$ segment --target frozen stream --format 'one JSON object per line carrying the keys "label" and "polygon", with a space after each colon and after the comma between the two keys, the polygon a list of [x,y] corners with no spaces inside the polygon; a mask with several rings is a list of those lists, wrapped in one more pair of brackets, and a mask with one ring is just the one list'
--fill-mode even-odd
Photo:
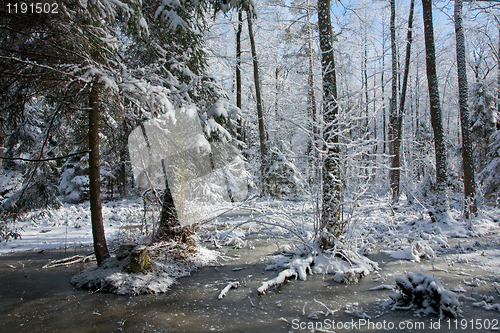
{"label": "frozen stream", "polygon": [[[72,275],[83,267],[76,265],[65,268],[40,269],[50,260],[59,259],[78,253],[86,253],[88,248],[72,249],[70,253],[63,250],[46,250],[42,253],[16,253],[0,256],[0,332],[206,332],[210,331],[233,332],[285,332],[296,331],[309,332],[311,325],[325,324],[323,331],[350,332],[355,331],[370,332],[387,331],[410,332],[491,332],[491,329],[472,329],[470,320],[480,320],[485,323],[500,319],[500,312],[472,307],[472,301],[462,299],[464,316],[456,322],[441,321],[441,329],[430,329],[431,325],[437,325],[438,316],[416,317],[409,311],[391,311],[389,306],[384,307],[384,301],[389,299],[390,290],[368,291],[373,287],[383,284],[394,284],[394,276],[405,276],[406,272],[422,270],[437,277],[448,290],[460,286],[467,291],[462,294],[473,297],[478,301],[482,300],[482,295],[494,296],[494,303],[499,303],[499,296],[491,286],[492,281],[487,281],[474,288],[464,284],[475,276],[492,277],[489,273],[466,264],[455,263],[452,267],[443,259],[436,259],[435,266],[448,271],[434,270],[428,260],[417,263],[393,259],[377,252],[369,257],[380,263],[380,274],[369,275],[356,285],[344,285],[333,282],[331,276],[311,275],[307,281],[293,281],[270,291],[265,296],[258,296],[256,291],[262,281],[275,277],[278,272],[263,270],[270,259],[268,255],[277,249],[272,241],[253,239],[254,250],[225,248],[226,254],[231,260],[226,261],[223,266],[204,268],[181,280],[168,293],[130,297],[101,293],[92,293],[74,288],[69,282]],[[359,318],[345,313],[346,307],[354,303],[371,317],[372,327],[360,327],[356,329],[325,329],[331,321],[346,323],[359,322]],[[332,310],[339,310],[334,314],[327,317],[320,315],[318,320],[308,319],[309,314],[325,308],[316,301],[322,302]],[[216,299],[219,293],[229,281],[240,281],[240,288],[230,290],[227,296],[221,300]],[[414,329],[384,330],[381,326],[383,321],[395,323],[396,329],[401,322]],[[425,329],[417,329],[421,322]]]}

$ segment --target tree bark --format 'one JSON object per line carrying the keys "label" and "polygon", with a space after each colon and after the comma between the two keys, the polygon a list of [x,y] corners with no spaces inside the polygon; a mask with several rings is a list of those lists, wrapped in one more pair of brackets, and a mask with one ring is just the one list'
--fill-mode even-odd
{"label": "tree bark", "polygon": [[99,266],[110,256],[108,251],[103,223],[101,199],[100,166],[99,141],[99,91],[96,83],[94,83],[89,93],[89,110],[88,114],[89,122],[89,182],[90,187],[89,191],[92,229],[94,248],[96,259]]}
{"label": "tree bark", "polygon": [[465,198],[464,215],[467,218],[477,214],[475,175],[474,166],[470,118],[470,113],[468,103],[468,92],[467,69],[465,51],[465,39],[463,27],[462,6],[462,0],[455,0],[454,17],[455,15],[456,48],[457,64],[459,93],[460,117],[462,137],[462,152],[464,179],[464,194]]}
{"label": "tree bark", "polygon": [[251,52],[253,61],[253,65],[254,79],[257,107],[259,135],[260,146],[261,164],[262,193],[262,194],[266,196],[269,192],[269,188],[267,180],[267,172],[268,168],[266,140],[266,136],[263,113],[263,112],[260,83],[258,61],[256,51],[255,41],[254,37],[251,13],[247,11],[247,21],[249,33],[249,37],[251,46]]}
{"label": "tree bark", "polygon": [[390,104],[389,123],[389,130],[388,134],[389,144],[389,153],[391,156],[391,167],[389,171],[390,186],[392,201],[393,203],[397,202],[399,198],[400,160],[400,155],[396,140],[398,136],[397,130],[398,114],[397,100],[398,94],[398,70],[397,55],[396,38],[395,15],[395,0],[391,0],[390,3],[391,13],[390,24],[391,46],[391,55],[392,85],[391,83],[392,92]]}
{"label": "tree bark", "polygon": [[316,94],[315,86],[314,65],[313,35],[311,24],[311,17],[310,13],[309,2],[307,2],[307,24],[308,46],[309,70],[309,78],[308,82],[309,86],[309,100],[310,114],[312,118],[313,126],[312,125],[313,133],[313,141],[317,140],[315,136],[317,133],[317,117]]}
{"label": "tree bark", "polygon": [[440,103],[436,65],[436,56],[433,29],[432,4],[432,0],[422,0],[426,55],[426,66],[430,106],[431,124],[433,129],[435,150],[436,168],[436,191],[435,210],[431,217],[436,221],[445,221],[451,218],[449,212],[449,205],[447,179],[447,155],[445,139],[442,120],[442,113]]}
{"label": "tree bark", "polygon": [[4,133],[0,131],[0,171],[1,173],[3,159],[4,147],[5,142],[5,138]]}
{"label": "tree bark", "polygon": [[123,115],[123,121],[121,129],[122,133],[122,140],[124,141],[120,149],[120,153],[119,157],[120,159],[119,182],[119,191],[121,199],[126,197],[127,178],[126,169],[126,164],[128,159],[127,152],[128,151],[127,146],[127,139],[130,132],[128,128],[126,119]]}
{"label": "tree bark", "polygon": [[[169,186],[167,176],[164,170],[165,178],[165,191],[163,195],[162,209],[160,215],[160,220],[158,229],[155,238],[156,241],[165,240],[172,240],[178,238],[181,242],[186,240],[182,232],[182,229],[178,217],[176,208],[174,203],[172,194]],[[164,162],[162,159],[162,166],[165,171]]]}
{"label": "tree bark", "polygon": [[309,111],[308,113],[311,118],[311,123],[312,139],[308,147],[309,164],[312,172],[309,175],[309,185],[311,186],[319,180],[320,176],[320,171],[316,164],[318,154],[319,142],[318,118],[317,114],[316,93],[314,67],[313,31],[311,21],[311,10],[309,0],[306,0],[306,10],[307,28],[308,48],[309,71],[308,80],[308,105]]}
{"label": "tree bark", "polygon": [[364,49],[363,53],[362,70],[362,74],[364,83],[365,107],[365,118],[364,127],[367,132],[366,138],[369,140],[370,139],[369,126],[369,101],[368,78],[368,72],[367,65],[368,59],[367,34],[366,27],[364,30],[363,45],[363,49]]}
{"label": "tree bark", "polygon": [[335,68],[331,22],[330,13],[330,0],[318,0],[318,21],[320,41],[320,47],[322,55],[321,63],[322,67],[324,102],[324,129],[323,136],[326,152],[324,157],[322,174],[323,196],[322,218],[321,225],[322,229],[321,242],[322,249],[333,248],[335,238],[344,232],[340,216],[341,204],[341,176],[340,178],[339,142],[337,118],[338,114],[337,93],[336,75]]}
{"label": "tree bark", "polygon": [[[241,73],[241,44],[242,22],[243,20],[242,15],[242,11],[240,8],[238,11],[238,26],[236,36],[236,105],[241,111],[242,105],[242,94]],[[238,121],[238,140],[243,142],[243,122],[241,116]]]}
{"label": "tree bark", "polygon": [[382,105],[382,114],[383,120],[382,118],[383,140],[383,154],[386,154],[387,150],[387,141],[386,128],[387,130],[386,122],[386,118],[385,95],[385,83],[384,79],[385,65],[385,25],[383,20],[382,25],[382,62],[381,83]]}
{"label": "tree bark", "polygon": [[398,113],[397,113],[395,121],[394,152],[391,168],[395,173],[391,188],[392,190],[392,199],[393,203],[399,202],[400,190],[400,152],[402,140],[402,126],[405,107],[407,87],[408,85],[409,69],[411,57],[412,33],[413,24],[414,6],[415,0],[411,0],[410,7],[410,11],[408,21],[408,27],[405,60],[403,79]]}

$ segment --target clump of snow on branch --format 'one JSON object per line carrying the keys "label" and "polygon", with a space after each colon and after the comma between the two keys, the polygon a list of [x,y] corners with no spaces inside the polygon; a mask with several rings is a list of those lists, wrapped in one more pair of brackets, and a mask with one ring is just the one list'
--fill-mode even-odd
{"label": "clump of snow on branch", "polygon": [[222,141],[223,142],[231,142],[235,133],[230,132],[234,132],[237,126],[237,122],[241,116],[241,110],[236,106],[225,100],[218,100],[205,114],[201,115],[201,120],[207,137]]}
{"label": "clump of snow on branch", "polygon": [[406,278],[402,277],[396,277],[395,280],[399,292],[389,296],[396,302],[392,310],[402,310],[417,309],[418,313],[428,314],[435,313],[439,314],[441,318],[448,317],[457,318],[462,311],[460,307],[459,297],[453,292],[445,289],[437,279],[421,272],[415,273],[409,272]]}
{"label": "clump of snow on branch", "polygon": [[479,302],[473,303],[473,306],[476,307],[480,307],[488,311],[499,311],[500,313],[500,304],[496,303],[497,304],[489,304],[485,301],[483,301]]}
{"label": "clump of snow on branch", "polygon": [[240,284],[236,281],[237,282],[231,282],[227,284],[219,294],[218,297],[219,300],[225,297],[230,289],[234,289],[238,288]]}
{"label": "clump of snow on branch", "polygon": [[288,279],[294,278],[296,279],[298,275],[298,274],[295,270],[290,268],[283,271],[279,273],[277,277],[268,281],[263,282],[261,286],[257,290],[260,295],[265,294],[268,289],[273,286],[277,286],[281,285]]}
{"label": "clump of snow on branch", "polygon": [[419,241],[414,241],[411,245],[405,246],[401,249],[396,251],[397,250],[386,250],[382,251],[396,259],[405,259],[417,262],[420,262],[421,258],[431,259],[436,257],[434,251],[427,243]]}
{"label": "clump of snow on branch", "polygon": [[317,274],[334,274],[334,281],[340,283],[353,284],[358,283],[361,278],[369,274],[378,268],[378,264],[352,250],[339,247],[326,252],[320,251],[313,251],[306,256],[296,256],[291,258],[289,262],[282,266],[286,269],[280,273],[276,278],[264,282],[258,289],[259,294],[265,294],[268,289],[274,286],[278,286],[292,278],[306,280],[308,275]]}
{"label": "clump of snow on branch", "polygon": [[219,100],[215,103],[214,103],[207,113],[208,117],[221,117],[227,118],[238,119],[240,118],[241,110],[237,107],[229,102],[225,100]]}

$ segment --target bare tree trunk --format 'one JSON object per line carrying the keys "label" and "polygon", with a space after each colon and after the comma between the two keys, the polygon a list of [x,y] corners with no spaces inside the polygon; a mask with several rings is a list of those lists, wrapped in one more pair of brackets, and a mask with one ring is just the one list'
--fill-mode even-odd
{"label": "bare tree trunk", "polygon": [[0,173],[1,171],[3,159],[4,147],[5,142],[5,138],[4,133],[0,131]]}
{"label": "bare tree trunk", "polygon": [[281,70],[279,66],[278,65],[275,69],[275,97],[274,114],[274,118],[277,115],[279,107],[279,103],[280,89],[279,80],[280,70]]}
{"label": "bare tree trunk", "polygon": [[106,241],[103,223],[101,199],[100,166],[99,141],[99,91],[96,83],[94,83],[89,94],[89,109],[88,113],[89,123],[89,182],[90,187],[89,191],[92,229],[94,248],[96,259],[99,266],[108,258],[110,257]]}
{"label": "bare tree trunk", "polygon": [[385,65],[385,26],[383,22],[382,23],[382,63],[381,82],[382,104],[382,113],[383,119],[382,123],[383,133],[383,153],[384,155],[387,151],[387,138],[386,134],[387,128],[386,119],[385,96],[385,83],[384,79]]}
{"label": "bare tree trunk", "polygon": [[308,148],[308,156],[310,156],[309,164],[310,164],[312,170],[312,174],[309,178],[309,184],[311,185],[315,182],[317,182],[320,176],[320,171],[315,162],[318,155],[317,150],[319,141],[318,138],[319,131],[318,130],[318,123],[316,99],[316,93],[314,69],[313,30],[312,29],[309,0],[306,3],[306,9],[308,48],[309,67],[308,88],[308,100],[309,114],[311,118],[311,123],[312,139]]}
{"label": "bare tree trunk", "polygon": [[336,75],[335,68],[330,12],[330,0],[318,0],[318,21],[322,58],[321,62],[322,66],[323,83],[324,103],[324,130],[323,137],[326,151],[323,164],[323,178],[322,182],[323,188],[323,202],[321,227],[322,227],[321,243],[322,249],[333,248],[335,239],[344,232],[340,215],[341,205],[341,176],[340,178],[339,142],[337,118],[338,114],[337,93]]}
{"label": "bare tree trunk", "polygon": [[[399,158],[400,156],[400,151],[402,142],[403,128],[403,118],[405,113],[406,95],[408,87],[409,71],[411,56],[412,34],[413,24],[414,8],[415,0],[411,0],[410,7],[410,11],[408,21],[407,43],[406,46],[405,61],[403,78],[398,115],[398,118],[396,124],[396,132],[397,134],[395,138],[395,155],[399,159],[395,162],[399,166],[400,164]],[[398,170],[397,191],[396,201],[400,200],[399,199],[400,191],[400,170]]]}
{"label": "bare tree trunk", "polygon": [[465,53],[465,40],[463,28],[462,5],[462,0],[455,0],[454,14],[455,18],[456,44],[457,68],[458,74],[460,117],[462,137],[462,152],[464,179],[464,194],[465,198],[464,213],[465,217],[468,218],[472,215],[477,215],[475,176],[473,156],[470,117],[470,113],[468,103],[468,92],[467,69]]}
{"label": "bare tree trunk", "polygon": [[[238,27],[236,35],[236,105],[241,111],[242,105],[242,95],[241,74],[241,44],[242,22],[243,20],[242,15],[242,11],[240,8],[238,11]],[[243,141],[243,125],[242,116],[238,121],[238,140]]]}
{"label": "bare tree trunk", "polygon": [[[377,126],[377,118],[376,116],[377,112],[376,107],[377,93],[376,95],[377,89],[373,88],[373,116],[374,114],[373,123],[373,132],[375,144],[374,147],[374,153],[378,153],[378,145]],[[376,87],[377,83],[377,76],[373,74],[373,87]]]}
{"label": "bare tree trunk", "polygon": [[435,153],[436,163],[436,190],[435,211],[432,217],[437,221],[445,221],[451,218],[449,212],[449,205],[447,179],[447,155],[445,139],[442,120],[442,115],[440,103],[436,65],[436,56],[433,29],[432,4],[432,0],[422,0],[424,28],[425,33],[426,63],[427,76],[429,96],[431,120],[434,136]]}
{"label": "bare tree trunk", "polygon": [[389,171],[390,186],[392,201],[394,203],[398,201],[399,197],[399,177],[400,179],[399,164],[400,159],[399,156],[399,147],[396,147],[396,138],[398,135],[397,131],[398,111],[397,103],[398,91],[398,70],[397,55],[396,38],[395,15],[395,0],[390,0],[391,15],[390,24],[391,46],[392,86],[392,92],[390,104],[389,125],[388,140],[389,138],[389,153],[391,156],[391,167]]}
{"label": "bare tree trunk", "polygon": [[126,164],[128,160],[127,151],[128,151],[127,146],[127,139],[130,132],[128,128],[126,119],[123,114],[123,121],[121,129],[122,135],[122,140],[124,141],[120,149],[120,153],[119,158],[120,158],[119,183],[119,192],[122,199],[126,197],[127,179],[126,168]]}
{"label": "bare tree trunk", "polygon": [[392,199],[393,203],[398,202],[400,194],[400,153],[402,138],[402,126],[406,100],[406,95],[408,83],[410,61],[411,59],[412,31],[413,24],[414,4],[415,0],[411,0],[410,7],[410,11],[408,21],[407,43],[406,46],[405,63],[402,86],[400,99],[399,110],[396,116],[395,123],[395,129],[393,153],[393,158],[391,167],[395,174],[394,173],[393,183],[391,183],[392,195]]}
{"label": "bare tree trunk", "polygon": [[[308,81],[309,87],[309,99],[310,113],[312,118],[313,124],[313,135],[317,135],[317,117],[316,94],[315,86],[314,65],[313,38],[311,23],[310,21],[311,19],[309,4],[307,1],[307,27],[308,41],[309,73],[309,77]],[[315,138],[312,140],[316,140]]]}
{"label": "bare tree trunk", "polygon": [[365,28],[364,45],[363,67],[364,90],[365,96],[365,118],[364,127],[367,132],[367,139],[370,139],[370,135],[368,126],[369,124],[369,100],[368,79],[368,71],[367,66],[368,56],[367,37],[367,33]]}
{"label": "bare tree trunk", "polygon": [[252,21],[252,14],[247,11],[247,21],[249,33],[250,42],[251,46],[251,52],[253,61],[255,90],[257,103],[258,124],[259,130],[259,134],[261,162],[262,194],[265,195],[269,193],[269,188],[267,180],[267,173],[268,167],[266,141],[266,135],[264,123],[263,110],[262,104],[260,83],[259,74],[258,61],[256,51],[255,41],[254,37]]}

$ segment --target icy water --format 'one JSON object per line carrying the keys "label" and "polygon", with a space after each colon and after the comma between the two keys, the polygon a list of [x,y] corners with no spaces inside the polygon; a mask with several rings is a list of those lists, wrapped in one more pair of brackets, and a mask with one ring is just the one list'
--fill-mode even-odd
{"label": "icy water", "polygon": [[[381,275],[373,274],[366,277],[357,285],[346,285],[334,283],[331,275],[320,275],[310,276],[307,281],[293,281],[270,291],[265,296],[258,296],[256,291],[262,281],[275,277],[278,272],[263,270],[270,260],[268,255],[277,249],[272,241],[252,240],[255,249],[239,249],[225,248],[226,254],[231,260],[226,261],[223,266],[204,268],[188,277],[180,279],[168,293],[130,297],[101,293],[92,293],[74,288],[69,282],[72,275],[83,267],[75,265],[65,268],[41,269],[50,260],[63,258],[78,253],[85,253],[89,249],[55,250],[39,253],[18,253],[0,256],[0,332],[252,332],[319,332],[416,332],[491,332],[493,326],[500,330],[500,312],[474,308],[470,300],[462,300],[463,319],[439,322],[437,316],[415,317],[411,311],[391,311],[389,306],[384,306],[392,291],[388,290],[368,291],[373,287],[383,284],[394,284],[394,276],[405,276],[406,272],[422,270],[437,277],[447,290],[460,286],[466,290],[463,294],[474,297],[478,302],[485,295],[494,297],[494,303],[500,303],[499,296],[491,286],[492,281],[486,281],[475,287],[468,286],[466,282],[479,275],[485,278],[492,277],[490,273],[458,263],[451,266],[443,260],[436,259],[435,266],[448,271],[434,270],[428,260],[418,263],[396,260],[379,253],[370,256],[371,260],[379,261]],[[217,295],[229,281],[240,281],[240,288],[230,290],[225,298],[218,300]],[[361,319],[345,312],[346,308],[362,309],[370,318]],[[314,312],[327,310],[320,302],[336,312],[328,317],[318,313],[318,320],[307,317]],[[489,329],[478,328],[478,324],[489,325]]]}

